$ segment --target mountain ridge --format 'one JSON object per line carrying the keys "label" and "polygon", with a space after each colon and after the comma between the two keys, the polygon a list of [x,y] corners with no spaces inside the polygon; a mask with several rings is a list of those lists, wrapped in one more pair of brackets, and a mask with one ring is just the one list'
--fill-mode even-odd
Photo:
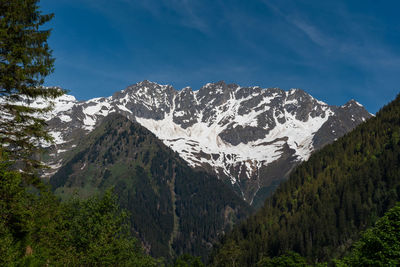
{"label": "mountain ridge", "polygon": [[[194,92],[189,86],[179,91],[168,85],[161,85],[145,80],[115,93],[111,96],[78,102],[68,95],[58,101],[69,108],[58,108],[56,102],[56,110],[48,121],[49,127],[57,141],[52,153],[53,160],[49,162],[55,171],[63,164],[62,154],[74,145],[73,140],[78,136],[92,131],[102,118],[113,112],[122,114],[132,121],[136,121],[151,131],[168,146],[178,153],[190,166],[206,169],[226,181],[231,183],[237,193],[251,204],[255,198],[262,200],[266,196],[260,193],[287,177],[286,173],[300,162],[308,158],[311,153],[338,138],[372,116],[357,101],[350,101],[342,106],[331,106],[314,98],[301,89],[282,90],[278,88],[242,87],[235,84],[227,84],[222,81],[207,84]],[[280,169],[287,164],[290,168],[281,173],[275,171],[274,167]],[[270,171],[276,175],[269,175]]]}

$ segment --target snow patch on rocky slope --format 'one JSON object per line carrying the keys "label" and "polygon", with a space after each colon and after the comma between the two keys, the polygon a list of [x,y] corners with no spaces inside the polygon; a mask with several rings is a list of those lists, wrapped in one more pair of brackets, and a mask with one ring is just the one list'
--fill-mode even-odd
{"label": "snow patch on rocky slope", "polygon": [[[313,151],[322,145],[332,141],[369,117],[369,113],[357,102],[351,101],[341,107],[331,106],[314,98],[300,89],[293,89],[286,91],[277,88],[243,87],[222,82],[210,83],[195,91],[188,87],[178,91],[168,85],[161,85],[147,81],[143,81],[116,93],[112,96],[78,102],[73,96],[65,95],[55,101],[55,108],[48,116],[49,128],[56,141],[56,152],[60,154],[74,145],[79,134],[86,134],[93,130],[105,116],[114,112],[121,113],[131,120],[139,123],[148,129],[175,151],[193,167],[205,167],[212,170],[219,176],[228,177],[233,185],[244,186],[240,184],[241,179],[257,180],[259,187],[265,186],[259,176],[259,169],[287,156],[290,152],[293,163],[307,160]],[[52,163],[58,169],[60,157],[56,157]],[[251,192],[246,197],[250,202],[257,192]],[[242,194],[247,189],[241,187]]]}

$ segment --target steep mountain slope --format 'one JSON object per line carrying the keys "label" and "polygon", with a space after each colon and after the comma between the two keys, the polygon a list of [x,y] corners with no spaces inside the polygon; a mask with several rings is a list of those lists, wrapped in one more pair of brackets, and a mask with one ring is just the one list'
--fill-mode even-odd
{"label": "steep mountain slope", "polygon": [[258,87],[242,87],[222,82],[204,85],[198,92],[186,87],[179,92],[170,86],[144,81],[127,88],[107,98],[98,98],[79,103],[70,96],[61,97],[56,104],[56,110],[48,122],[57,144],[49,160],[55,171],[60,167],[64,157],[62,153],[74,147],[76,137],[93,130],[102,118],[113,112],[122,114],[131,120],[139,123],[151,131],[168,146],[178,153],[191,167],[200,167],[218,175],[222,179],[230,182],[239,194],[249,203],[262,203],[265,198],[298,162],[308,159],[311,153],[346,133],[371,116],[362,106],[353,100],[340,107],[330,106],[313,98],[302,90],[296,89],[285,91],[276,88],[262,89]]}
{"label": "steep mountain slope", "polygon": [[114,187],[117,196],[122,207],[126,209],[131,213],[130,217],[135,231],[146,246],[154,256],[170,259],[177,254],[188,253],[205,257],[216,240],[218,235],[231,228],[233,224],[250,213],[252,209],[226,185],[215,177],[203,172],[197,172],[188,166],[177,154],[167,147],[148,130],[118,114],[112,114],[105,118],[100,126],[82,139],[74,151],[70,151],[66,162],[49,181],[59,196],[68,197],[75,193],[83,197]]}
{"label": "steep mountain slope", "polygon": [[346,251],[353,241],[357,239],[360,231],[370,226],[400,199],[400,94],[393,102],[383,108],[376,116],[332,144],[313,154],[308,161],[298,166],[287,181],[280,185],[272,197],[267,199],[263,208],[227,236],[213,258],[213,263],[223,267],[225,261],[234,254],[237,266],[253,266],[264,256],[274,257],[290,250],[297,252],[306,257],[311,262],[327,260],[335,256],[339,256]]}

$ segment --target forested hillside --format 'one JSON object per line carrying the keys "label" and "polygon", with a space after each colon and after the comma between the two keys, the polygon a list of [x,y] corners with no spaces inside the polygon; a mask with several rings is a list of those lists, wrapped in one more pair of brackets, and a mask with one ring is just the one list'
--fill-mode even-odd
{"label": "forested hillside", "polygon": [[296,168],[287,182],[281,184],[273,196],[267,199],[263,208],[225,237],[220,246],[214,253],[212,263],[219,266],[229,266],[233,263],[238,266],[252,266],[264,258],[278,256],[290,251],[296,252],[307,258],[308,262],[321,262],[343,255],[353,242],[359,238],[360,231],[368,228],[400,199],[400,95],[394,101],[380,110],[374,118],[359,126],[353,131],[311,156],[309,160]]}
{"label": "forested hillside", "polygon": [[76,193],[83,199],[95,193],[101,193],[113,186],[121,207],[130,211],[130,218],[133,230],[153,255],[170,259],[183,253],[190,253],[197,256],[205,257],[210,251],[213,242],[217,241],[219,235],[232,228],[232,225],[250,213],[251,209],[249,205],[240,198],[225,184],[213,176],[203,172],[197,172],[188,166],[177,154],[167,147],[148,130],[120,115],[115,114],[107,117],[101,125],[86,137],[82,141],[70,155],[70,160],[51,178],[50,182],[57,195],[67,199]]}
{"label": "forested hillside", "polygon": [[159,262],[144,253],[142,246],[130,233],[126,213],[120,210],[115,197],[108,191],[102,198],[94,197],[84,201],[75,199],[62,203],[41,184],[38,190],[26,189],[22,173],[10,170],[10,163],[0,150],[0,266],[90,266],[107,265],[134,266],[158,266]]}

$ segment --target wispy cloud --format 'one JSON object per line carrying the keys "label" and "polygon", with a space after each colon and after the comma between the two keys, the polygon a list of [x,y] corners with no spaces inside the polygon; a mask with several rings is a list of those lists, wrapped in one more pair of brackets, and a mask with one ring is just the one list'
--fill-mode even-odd
{"label": "wispy cloud", "polygon": [[330,48],[333,41],[330,37],[323,33],[317,26],[310,23],[306,22],[302,15],[297,12],[292,12],[282,11],[280,7],[272,2],[267,0],[264,0],[265,5],[277,15],[281,17],[290,25],[300,31],[305,35],[314,43],[322,47],[326,48]]}
{"label": "wispy cloud", "polygon": [[210,29],[206,19],[203,19],[201,15],[196,12],[201,9],[201,2],[192,1],[188,0],[166,0],[167,5],[174,9],[177,13],[181,15],[182,19],[182,24],[188,27],[196,29],[204,33],[208,33]]}
{"label": "wispy cloud", "polygon": [[[324,29],[305,14],[302,14],[296,11],[282,11],[279,5],[273,3],[265,0],[264,3],[278,15],[285,19],[286,22],[297,29],[309,39],[312,43],[317,45],[323,49],[319,52],[337,59],[342,59],[357,65],[362,68],[387,68],[400,67],[400,55],[391,50],[386,44],[373,37],[364,27],[360,27],[357,22],[352,20],[352,15],[341,6],[336,9],[336,15],[347,28],[342,34],[338,35],[329,31]],[[314,53],[319,53],[314,50],[310,50],[298,49],[300,53],[310,54],[310,51]]]}
{"label": "wispy cloud", "polygon": [[288,22],[289,21],[295,26],[299,29],[311,40],[316,44],[322,47],[329,48],[330,48],[331,45],[333,41],[332,38],[329,37],[321,32],[318,28],[313,25],[309,24],[304,21],[297,19],[293,18],[295,19],[288,18]]}
{"label": "wispy cloud", "polygon": [[[161,19],[167,14],[165,13],[171,14],[177,16],[178,23],[183,26],[197,30],[202,33],[206,34],[210,33],[210,26],[207,19],[205,18],[206,14],[201,14],[201,12],[205,10],[204,2],[200,1],[184,0],[150,0],[146,1],[141,1],[140,5],[152,14],[152,15]],[[130,2],[132,1],[126,0],[120,0],[126,2]]]}

